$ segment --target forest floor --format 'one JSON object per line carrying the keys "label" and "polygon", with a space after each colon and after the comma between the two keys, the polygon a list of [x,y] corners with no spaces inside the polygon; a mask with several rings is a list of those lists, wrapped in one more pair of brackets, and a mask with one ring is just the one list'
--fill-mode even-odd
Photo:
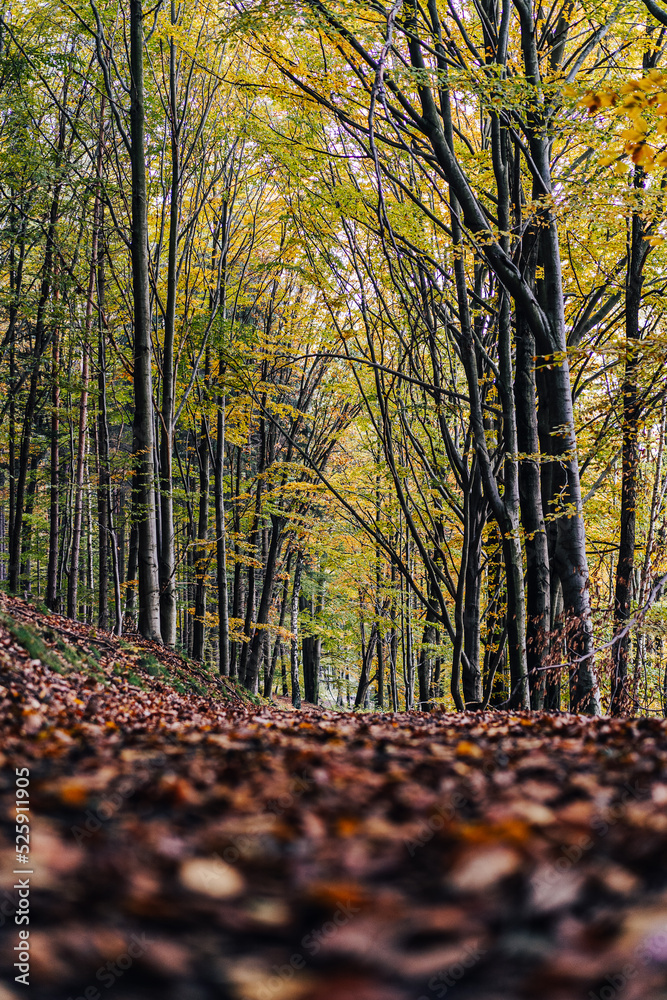
{"label": "forest floor", "polygon": [[[134,637],[128,642],[2,596],[0,603],[0,924],[0,999],[245,1000],[489,1000],[667,1000],[667,723],[660,720],[594,720],[563,714],[404,715],[354,714],[307,708],[295,714],[279,704],[252,704],[204,671]],[[17,859],[15,770],[28,767],[29,863]],[[18,981],[25,929],[29,929],[29,987]],[[30,923],[15,924],[16,905]]]}

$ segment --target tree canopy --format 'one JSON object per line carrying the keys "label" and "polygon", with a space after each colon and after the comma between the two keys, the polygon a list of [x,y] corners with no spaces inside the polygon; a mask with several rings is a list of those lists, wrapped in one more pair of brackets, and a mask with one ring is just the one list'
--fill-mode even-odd
{"label": "tree canopy", "polygon": [[667,539],[665,445],[667,89],[667,8],[653,0],[623,4],[568,0],[548,8],[528,0],[395,2],[335,0],[128,3],[32,1],[0,8],[0,579],[7,588],[79,620],[172,646],[254,693],[347,708],[475,710],[490,707],[663,715],[667,710],[667,666],[663,649]]}

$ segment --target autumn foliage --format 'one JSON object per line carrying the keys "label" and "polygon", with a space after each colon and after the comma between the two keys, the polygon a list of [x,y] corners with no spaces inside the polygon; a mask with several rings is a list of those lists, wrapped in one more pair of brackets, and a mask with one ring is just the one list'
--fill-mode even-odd
{"label": "autumn foliage", "polygon": [[[100,661],[59,672],[28,652],[4,625],[0,630],[0,700],[3,808],[13,808],[13,768],[30,767],[33,881],[30,931],[31,997],[41,1000],[83,995],[90,986],[105,996],[268,1000],[279,997],[309,1000],[410,1000],[443,996],[455,984],[461,996],[478,1000],[514,996],[560,1000],[595,995],[623,979],[630,1000],[660,997],[666,985],[667,730],[660,720],[592,720],[564,714],[348,714],[310,708],[295,714],[283,704],[252,706],[202,683],[202,693],[178,693],[164,671],[176,662],[151,660],[145,642],[123,651],[114,638],[53,616],[41,622],[51,654],[64,644],[84,657],[97,647]],[[10,927],[14,859],[13,828],[2,838],[2,920]],[[0,955],[4,1000],[22,995],[13,984],[13,934],[5,934]],[[4,601],[15,630],[36,620],[32,608]]]}

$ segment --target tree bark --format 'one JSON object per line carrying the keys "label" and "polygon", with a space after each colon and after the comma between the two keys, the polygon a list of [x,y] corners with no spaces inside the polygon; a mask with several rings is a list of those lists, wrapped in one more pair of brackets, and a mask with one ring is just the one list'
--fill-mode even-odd
{"label": "tree bark", "polygon": [[[37,405],[42,357],[49,343],[46,327],[46,313],[51,292],[54,262],[56,229],[59,213],[61,186],[60,181],[54,189],[50,206],[40,289],[35,325],[35,332],[27,401],[25,406],[19,456],[18,473],[15,481],[14,506],[9,543],[9,587],[11,592],[18,593],[20,588],[21,564],[21,549],[23,533],[23,523],[31,440]],[[58,142],[58,161],[60,161],[64,147],[64,127],[61,123],[60,136]]]}
{"label": "tree bark", "polygon": [[229,626],[227,568],[227,543],[224,489],[224,474],[226,411],[226,399],[224,395],[218,398],[217,431],[214,484],[216,528],[216,553],[219,631],[219,671],[222,676],[228,676],[230,671]]}
{"label": "tree bark", "polygon": [[250,690],[257,694],[259,682],[259,669],[265,631],[268,623],[277,563],[283,539],[283,519],[277,515],[271,514],[272,531],[265,567],[262,589],[256,623],[250,644],[244,685]]}
{"label": "tree bark", "polygon": [[303,560],[302,552],[298,551],[296,559],[291,606],[291,628],[290,657],[292,704],[298,710],[301,706],[301,698],[299,674],[299,649],[298,626],[299,597],[300,591]]}
{"label": "tree bark", "polygon": [[89,359],[98,259],[101,165],[102,160],[103,108],[102,102],[100,117],[92,227],[91,256],[87,291],[81,369],[81,384],[74,497],[74,508],[67,601],[67,613],[70,618],[77,618],[78,610],[78,593],[79,563],[82,527],[84,471],[88,430]]}
{"label": "tree bark", "polygon": [[541,498],[540,446],[538,430],[534,367],[535,341],[518,313],[516,323],[517,329],[515,394],[517,410],[517,437],[519,452],[522,456],[519,461],[519,484],[522,522],[526,557],[526,649],[532,708],[539,710],[544,707],[546,679],[543,669],[549,650],[550,612],[551,605],[550,586],[550,567],[546,528]]}
{"label": "tree bark", "polygon": [[[615,637],[622,633],[632,613],[634,564],[635,560],[637,485],[639,470],[638,440],[641,411],[637,381],[639,364],[640,320],[644,264],[648,255],[649,245],[644,238],[644,222],[637,213],[633,213],[630,224],[626,285],[625,322],[626,349],[622,393],[622,477],[619,550],[616,574],[614,604],[614,621]],[[630,708],[628,666],[631,647],[631,637],[629,632],[618,638],[613,647],[613,670],[610,714],[621,715]],[[644,174],[642,168],[635,168],[634,187],[640,190],[643,186]]]}
{"label": "tree bark", "polygon": [[[178,275],[177,254],[180,217],[180,163],[179,130],[177,116],[177,86],[176,43],[173,36],[170,40],[169,63],[171,168],[170,209],[167,278],[167,297],[164,320],[164,340],[162,364],[162,391],[160,433],[160,497],[161,531],[159,569],[160,591],[160,624],[162,637],[166,645],[173,646],[176,640],[176,620],[177,614],[175,568],[175,538],[173,496],[173,473],[172,469],[174,425],[174,348]],[[174,25],[177,21],[175,4],[171,2],[171,21]]]}
{"label": "tree bark", "polygon": [[198,447],[200,472],[199,504],[197,534],[197,545],[194,552],[195,586],[195,612],[193,624],[193,634],[192,655],[195,660],[202,661],[204,657],[204,649],[206,629],[205,621],[207,606],[207,574],[209,559],[206,545],[208,538],[208,516],[210,477],[207,418],[202,416],[201,430]]}
{"label": "tree bark", "polygon": [[58,593],[58,575],[60,491],[59,448],[60,414],[60,347],[58,329],[54,333],[52,347],[52,377],[51,402],[52,406],[50,434],[50,468],[49,529],[49,555],[47,571],[47,582],[45,602],[50,611],[57,612],[61,609]]}
{"label": "tree bark", "polygon": [[465,568],[465,591],[463,617],[464,638],[461,677],[464,704],[480,705],[483,693],[480,663],[481,631],[481,594],[482,576],[481,563],[483,544],[483,536],[487,515],[487,506],[483,494],[479,466],[476,462],[471,472],[469,510],[469,531],[468,550]]}
{"label": "tree bark", "polygon": [[149,263],[145,143],[144,80],[143,59],[143,0],[130,0],[131,124],[132,200],[132,262],[134,318],[134,372],[133,377],[135,410],[133,426],[133,451],[135,470],[134,514],[137,518],[138,540],[138,570],[139,632],[145,638],[162,643],[160,620],[160,597],[154,480],[154,440],[151,337],[150,332]]}
{"label": "tree bark", "polygon": [[[290,575],[293,552],[291,549],[288,553],[284,571],[285,575],[282,592],[280,607],[279,621],[278,626],[279,630],[283,629],[288,603]],[[282,646],[282,639],[279,631],[274,643],[270,666],[269,670],[265,678],[264,687],[264,697],[270,697],[272,689],[273,679],[275,674],[275,670]],[[283,694],[287,693],[283,690]]]}

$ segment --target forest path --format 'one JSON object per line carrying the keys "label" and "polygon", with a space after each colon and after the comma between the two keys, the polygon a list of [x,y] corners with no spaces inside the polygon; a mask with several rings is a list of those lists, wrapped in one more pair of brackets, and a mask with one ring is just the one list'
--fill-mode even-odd
{"label": "forest path", "polygon": [[[565,715],[365,715],[251,706],[181,690],[175,653],[168,678],[144,646],[118,647],[107,635],[74,623],[36,614],[45,649],[16,626],[23,607],[2,598],[0,633],[1,878],[0,1000],[99,1000],[102,996],[136,1000],[430,1000],[452,994],[459,1000],[667,999],[667,724],[661,720],[593,720]],[[29,989],[15,981],[19,927],[14,922],[17,879],[29,879]],[[15,768],[29,768],[29,866],[16,859]],[[73,634],[73,648],[90,650],[84,666],[59,673],[46,661],[59,650],[60,628]]]}

